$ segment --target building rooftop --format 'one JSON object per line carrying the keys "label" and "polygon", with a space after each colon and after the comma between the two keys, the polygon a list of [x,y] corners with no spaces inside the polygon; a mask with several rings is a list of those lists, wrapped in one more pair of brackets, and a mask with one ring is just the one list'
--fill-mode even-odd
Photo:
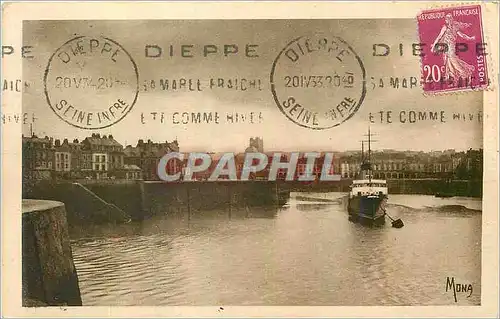
{"label": "building rooftop", "polygon": [[93,133],[91,137],[87,137],[83,142],[84,144],[86,140],[89,144],[94,145],[115,146],[123,147],[122,146],[122,145],[114,139],[112,135],[107,136],[105,135],[101,136],[101,135],[97,133],[98,134]]}
{"label": "building rooftop", "polygon": [[28,137],[23,136],[22,139],[23,142],[27,142],[42,143],[49,143],[51,144],[53,140],[47,136],[43,138],[40,138],[35,135]]}

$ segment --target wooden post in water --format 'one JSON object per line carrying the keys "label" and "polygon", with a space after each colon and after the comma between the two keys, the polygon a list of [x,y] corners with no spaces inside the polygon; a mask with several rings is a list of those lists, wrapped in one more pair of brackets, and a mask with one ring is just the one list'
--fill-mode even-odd
{"label": "wooden post in water", "polygon": [[23,306],[81,306],[82,304],[76,269],[74,265],[68,230],[65,207],[62,202],[39,200],[23,200],[22,208],[22,288]]}

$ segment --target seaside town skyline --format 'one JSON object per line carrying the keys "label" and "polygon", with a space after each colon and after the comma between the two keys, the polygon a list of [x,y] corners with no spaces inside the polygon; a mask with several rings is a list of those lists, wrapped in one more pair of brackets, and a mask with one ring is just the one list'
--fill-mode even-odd
{"label": "seaside town skyline", "polygon": [[[159,142],[139,138],[135,144],[122,145],[111,135],[103,135],[94,133],[82,140],[66,138],[62,140],[47,136],[40,137],[34,134],[30,136],[23,136],[23,174],[26,179],[47,179],[56,178],[71,179],[88,178],[105,179],[109,178],[159,180],[157,172],[160,159],[169,152],[187,153],[176,140]],[[466,151],[447,150],[430,152],[385,150],[372,151],[371,161],[375,172],[374,176],[384,178],[449,178],[457,174],[461,177],[478,177],[482,171],[482,149],[476,150],[471,148]],[[346,178],[353,178],[358,172],[364,159],[368,157],[366,147],[363,155],[361,150],[354,151],[320,152],[320,158],[332,152],[332,172]],[[278,152],[282,152],[281,161],[286,161],[290,153],[282,150],[266,150],[263,138],[251,136],[235,155],[240,166],[245,153],[262,153],[273,156]],[[178,172],[185,166],[187,158],[182,161],[169,161],[166,167],[167,171]],[[305,168],[305,151],[300,151],[298,171],[303,172]],[[216,164],[224,152],[204,152],[210,154],[212,164]],[[316,172],[321,172],[322,160],[315,160]],[[200,174],[199,179],[207,178],[206,174]]]}
{"label": "seaside town skyline", "polygon": [[[27,129],[23,128],[22,138],[27,137],[35,136],[39,138],[43,138],[47,137],[53,139],[53,141],[67,139],[68,141],[77,140],[82,141],[90,135],[97,134],[104,136],[112,135],[117,142],[124,147],[136,145],[139,140],[150,141],[153,143],[161,143],[177,141],[181,145],[185,145],[182,139],[177,136],[168,136],[163,139],[157,139],[150,137],[139,137],[135,140],[129,139],[121,139],[116,136],[112,132],[101,130],[91,133],[85,130],[79,134],[74,134],[78,131],[70,131],[73,135],[59,134],[47,134],[43,131],[37,132],[31,127]],[[449,147],[421,149],[405,147],[400,148],[396,147],[380,147],[381,144],[380,135],[372,132],[372,144],[371,148],[373,152],[393,151],[402,152],[422,152],[426,153],[439,152],[444,152],[452,150],[457,152],[464,151],[471,149],[482,149],[482,145],[464,145],[461,147]],[[317,148],[308,147],[302,148],[294,148],[290,147],[284,148],[280,148],[279,146],[268,148],[270,152],[274,151],[297,152],[359,152],[361,149],[361,141],[367,142],[367,132],[363,132],[355,142],[352,147],[341,149],[336,149],[331,147]],[[208,145],[190,146],[181,148],[183,152],[203,152],[212,153],[233,152],[237,153],[243,151],[241,146],[248,142],[248,137],[241,137],[242,144],[237,146],[224,149],[217,149]],[[266,144],[270,144],[268,139],[261,137],[266,140]]]}

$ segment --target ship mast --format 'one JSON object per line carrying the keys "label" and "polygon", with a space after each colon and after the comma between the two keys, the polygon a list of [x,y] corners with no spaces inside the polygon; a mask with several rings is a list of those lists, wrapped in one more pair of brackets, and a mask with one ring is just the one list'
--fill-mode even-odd
{"label": "ship mast", "polygon": [[368,154],[367,159],[368,157],[367,164],[369,165],[367,165],[369,173],[368,175],[369,177],[369,181],[371,182],[372,173],[371,162],[371,142],[372,142],[376,141],[371,139],[372,136],[371,131],[369,126],[367,135],[368,137]]}
{"label": "ship mast", "polygon": [[368,161],[370,164],[371,156],[371,137],[370,128],[368,128]]}
{"label": "ship mast", "polygon": [[363,165],[364,161],[364,141],[361,141],[362,145],[361,154],[361,162]]}
{"label": "ship mast", "polygon": [[368,128],[368,162],[370,166],[369,173],[368,178],[369,176],[369,182],[371,183],[372,172],[371,169],[371,137],[370,128]]}

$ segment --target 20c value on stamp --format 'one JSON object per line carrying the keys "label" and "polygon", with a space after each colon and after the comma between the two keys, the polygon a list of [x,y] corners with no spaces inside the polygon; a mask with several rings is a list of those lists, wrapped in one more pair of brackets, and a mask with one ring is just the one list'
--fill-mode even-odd
{"label": "20c value on stamp", "polygon": [[300,126],[318,130],[331,128],[339,125],[351,118],[361,106],[366,94],[365,70],[362,61],[349,44],[339,37],[319,34],[299,37],[290,42],[280,52],[273,63],[270,77],[271,89],[275,102],[282,113],[291,121]]}
{"label": "20c value on stamp", "polygon": [[68,41],[55,51],[49,60],[44,76],[44,89],[47,102],[57,116],[72,126],[84,129],[99,129],[111,126],[123,119],[130,111],[137,101],[139,89],[139,77],[136,64],[128,52],[117,42],[105,37],[95,37],[79,36]]}

